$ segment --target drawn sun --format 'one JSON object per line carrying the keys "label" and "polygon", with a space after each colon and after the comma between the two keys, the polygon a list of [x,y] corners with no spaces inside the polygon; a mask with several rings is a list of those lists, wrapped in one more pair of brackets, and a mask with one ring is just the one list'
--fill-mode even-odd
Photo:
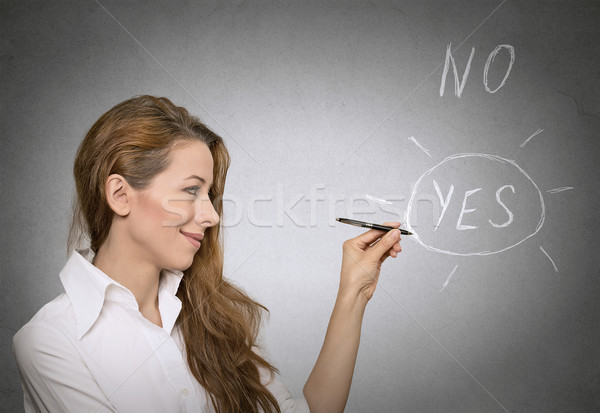
{"label": "drawn sun", "polygon": [[[430,251],[457,256],[490,255],[506,251],[518,245],[537,234],[543,225],[545,218],[545,207],[543,193],[529,175],[514,161],[494,155],[478,153],[460,153],[448,157],[423,173],[416,182],[410,197],[404,218],[405,228],[414,234],[411,238]],[[432,212],[438,219],[430,225],[423,225],[423,216],[419,217],[418,208],[419,201],[431,201],[431,197],[426,195],[435,193],[439,202],[435,204],[439,213]],[[409,139],[431,158],[430,154],[412,135]],[[556,193],[573,189],[573,187],[563,187],[545,191],[549,193]],[[440,292],[444,290],[458,267],[457,264],[444,283]],[[559,269],[543,247],[538,247],[551,262],[555,271]],[[539,129],[519,146],[524,147],[530,140],[543,131]]]}

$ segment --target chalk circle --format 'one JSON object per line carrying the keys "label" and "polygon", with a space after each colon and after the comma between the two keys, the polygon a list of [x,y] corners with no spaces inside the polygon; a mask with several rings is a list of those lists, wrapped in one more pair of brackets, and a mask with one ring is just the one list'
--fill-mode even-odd
{"label": "chalk circle", "polygon": [[[404,222],[408,230],[414,234],[410,238],[417,242],[427,249],[431,251],[442,253],[450,255],[467,256],[479,255],[482,256],[495,254],[506,251],[520,244],[537,233],[541,228],[545,219],[545,206],[542,194],[539,188],[527,173],[513,161],[494,155],[475,153],[460,153],[448,157],[424,173],[417,181],[412,192],[405,214]],[[419,236],[417,232],[411,225],[410,220],[410,216],[414,200],[418,191],[420,183],[424,178],[432,173],[435,169],[448,162],[457,159],[466,157],[480,157],[502,163],[507,163],[513,166],[530,181],[539,194],[540,206],[540,219],[534,232],[517,242],[511,245],[501,249],[493,251],[461,252],[446,251],[424,243]]]}

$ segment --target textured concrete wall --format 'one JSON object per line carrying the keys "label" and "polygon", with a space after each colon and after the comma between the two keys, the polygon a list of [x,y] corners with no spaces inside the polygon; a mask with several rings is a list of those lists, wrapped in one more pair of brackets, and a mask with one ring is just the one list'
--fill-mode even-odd
{"label": "textured concrete wall", "polygon": [[[2,219],[0,330],[2,411],[22,411],[22,391],[10,347],[12,335],[44,304],[63,291],[57,274],[66,261],[66,240],[73,187],[72,168],[76,148],[93,122],[114,104],[138,94],[164,95],[197,115],[224,137],[232,157],[226,190],[226,274],[272,311],[264,332],[267,356],[282,371],[281,380],[298,397],[320,350],[338,286],[342,242],[363,230],[334,222],[337,216],[347,216],[374,222],[403,219],[416,184],[426,171],[456,153],[490,154],[515,161],[539,188],[545,207],[545,221],[537,233],[510,250],[488,255],[455,255],[428,249],[408,236],[403,239],[404,253],[384,264],[377,291],[367,308],[347,412],[582,412],[600,409],[598,234],[599,128],[599,2],[462,1],[360,2],[144,2],[103,0],[64,2],[2,1],[0,32]],[[456,190],[437,232],[431,229],[441,213],[440,199],[429,182],[414,204],[421,217],[408,217],[425,243],[440,243],[442,251],[507,243],[538,218],[540,205],[507,189],[500,193],[515,223],[495,230],[487,222],[505,223],[508,215],[493,196],[499,185],[513,183],[497,164],[471,164],[465,159],[436,172],[442,196],[455,184]],[[439,96],[449,43],[462,87],[458,98],[450,59],[443,96]],[[482,212],[467,212],[463,221],[479,229],[453,228],[467,190],[479,187],[462,208]],[[497,45],[512,45],[516,56],[510,70],[510,49],[504,46],[486,68],[486,62]],[[474,48],[468,76],[463,73]],[[367,195],[387,200],[383,205]]]}

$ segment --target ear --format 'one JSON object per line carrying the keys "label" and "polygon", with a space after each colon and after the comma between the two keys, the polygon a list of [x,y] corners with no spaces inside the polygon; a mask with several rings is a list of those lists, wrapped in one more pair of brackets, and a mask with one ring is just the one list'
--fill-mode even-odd
{"label": "ear", "polygon": [[117,174],[113,174],[108,177],[105,187],[107,201],[111,209],[119,216],[127,216],[130,212],[133,193],[133,188],[128,183],[123,176]]}

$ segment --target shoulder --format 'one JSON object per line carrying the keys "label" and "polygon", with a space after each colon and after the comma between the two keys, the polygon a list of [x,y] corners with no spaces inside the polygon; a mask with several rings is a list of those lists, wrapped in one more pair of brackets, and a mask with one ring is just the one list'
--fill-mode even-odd
{"label": "shoulder", "polygon": [[63,293],[45,305],[23,326],[16,333],[13,338],[13,350],[18,361],[23,360],[25,356],[52,348],[53,345],[62,347],[76,337],[76,320],[74,311],[66,294]]}
{"label": "shoulder", "polygon": [[75,332],[75,321],[66,295],[61,295],[38,311],[35,316],[16,333],[13,338],[12,349],[21,378],[26,411],[42,411],[46,412],[63,411],[92,411],[112,412],[116,411],[98,385],[84,360]]}
{"label": "shoulder", "polygon": [[36,313],[22,328],[35,325],[44,325],[53,326],[60,329],[67,329],[75,325],[76,321],[75,314],[73,307],[67,295],[63,292],[54,299],[46,304],[36,312]]}

